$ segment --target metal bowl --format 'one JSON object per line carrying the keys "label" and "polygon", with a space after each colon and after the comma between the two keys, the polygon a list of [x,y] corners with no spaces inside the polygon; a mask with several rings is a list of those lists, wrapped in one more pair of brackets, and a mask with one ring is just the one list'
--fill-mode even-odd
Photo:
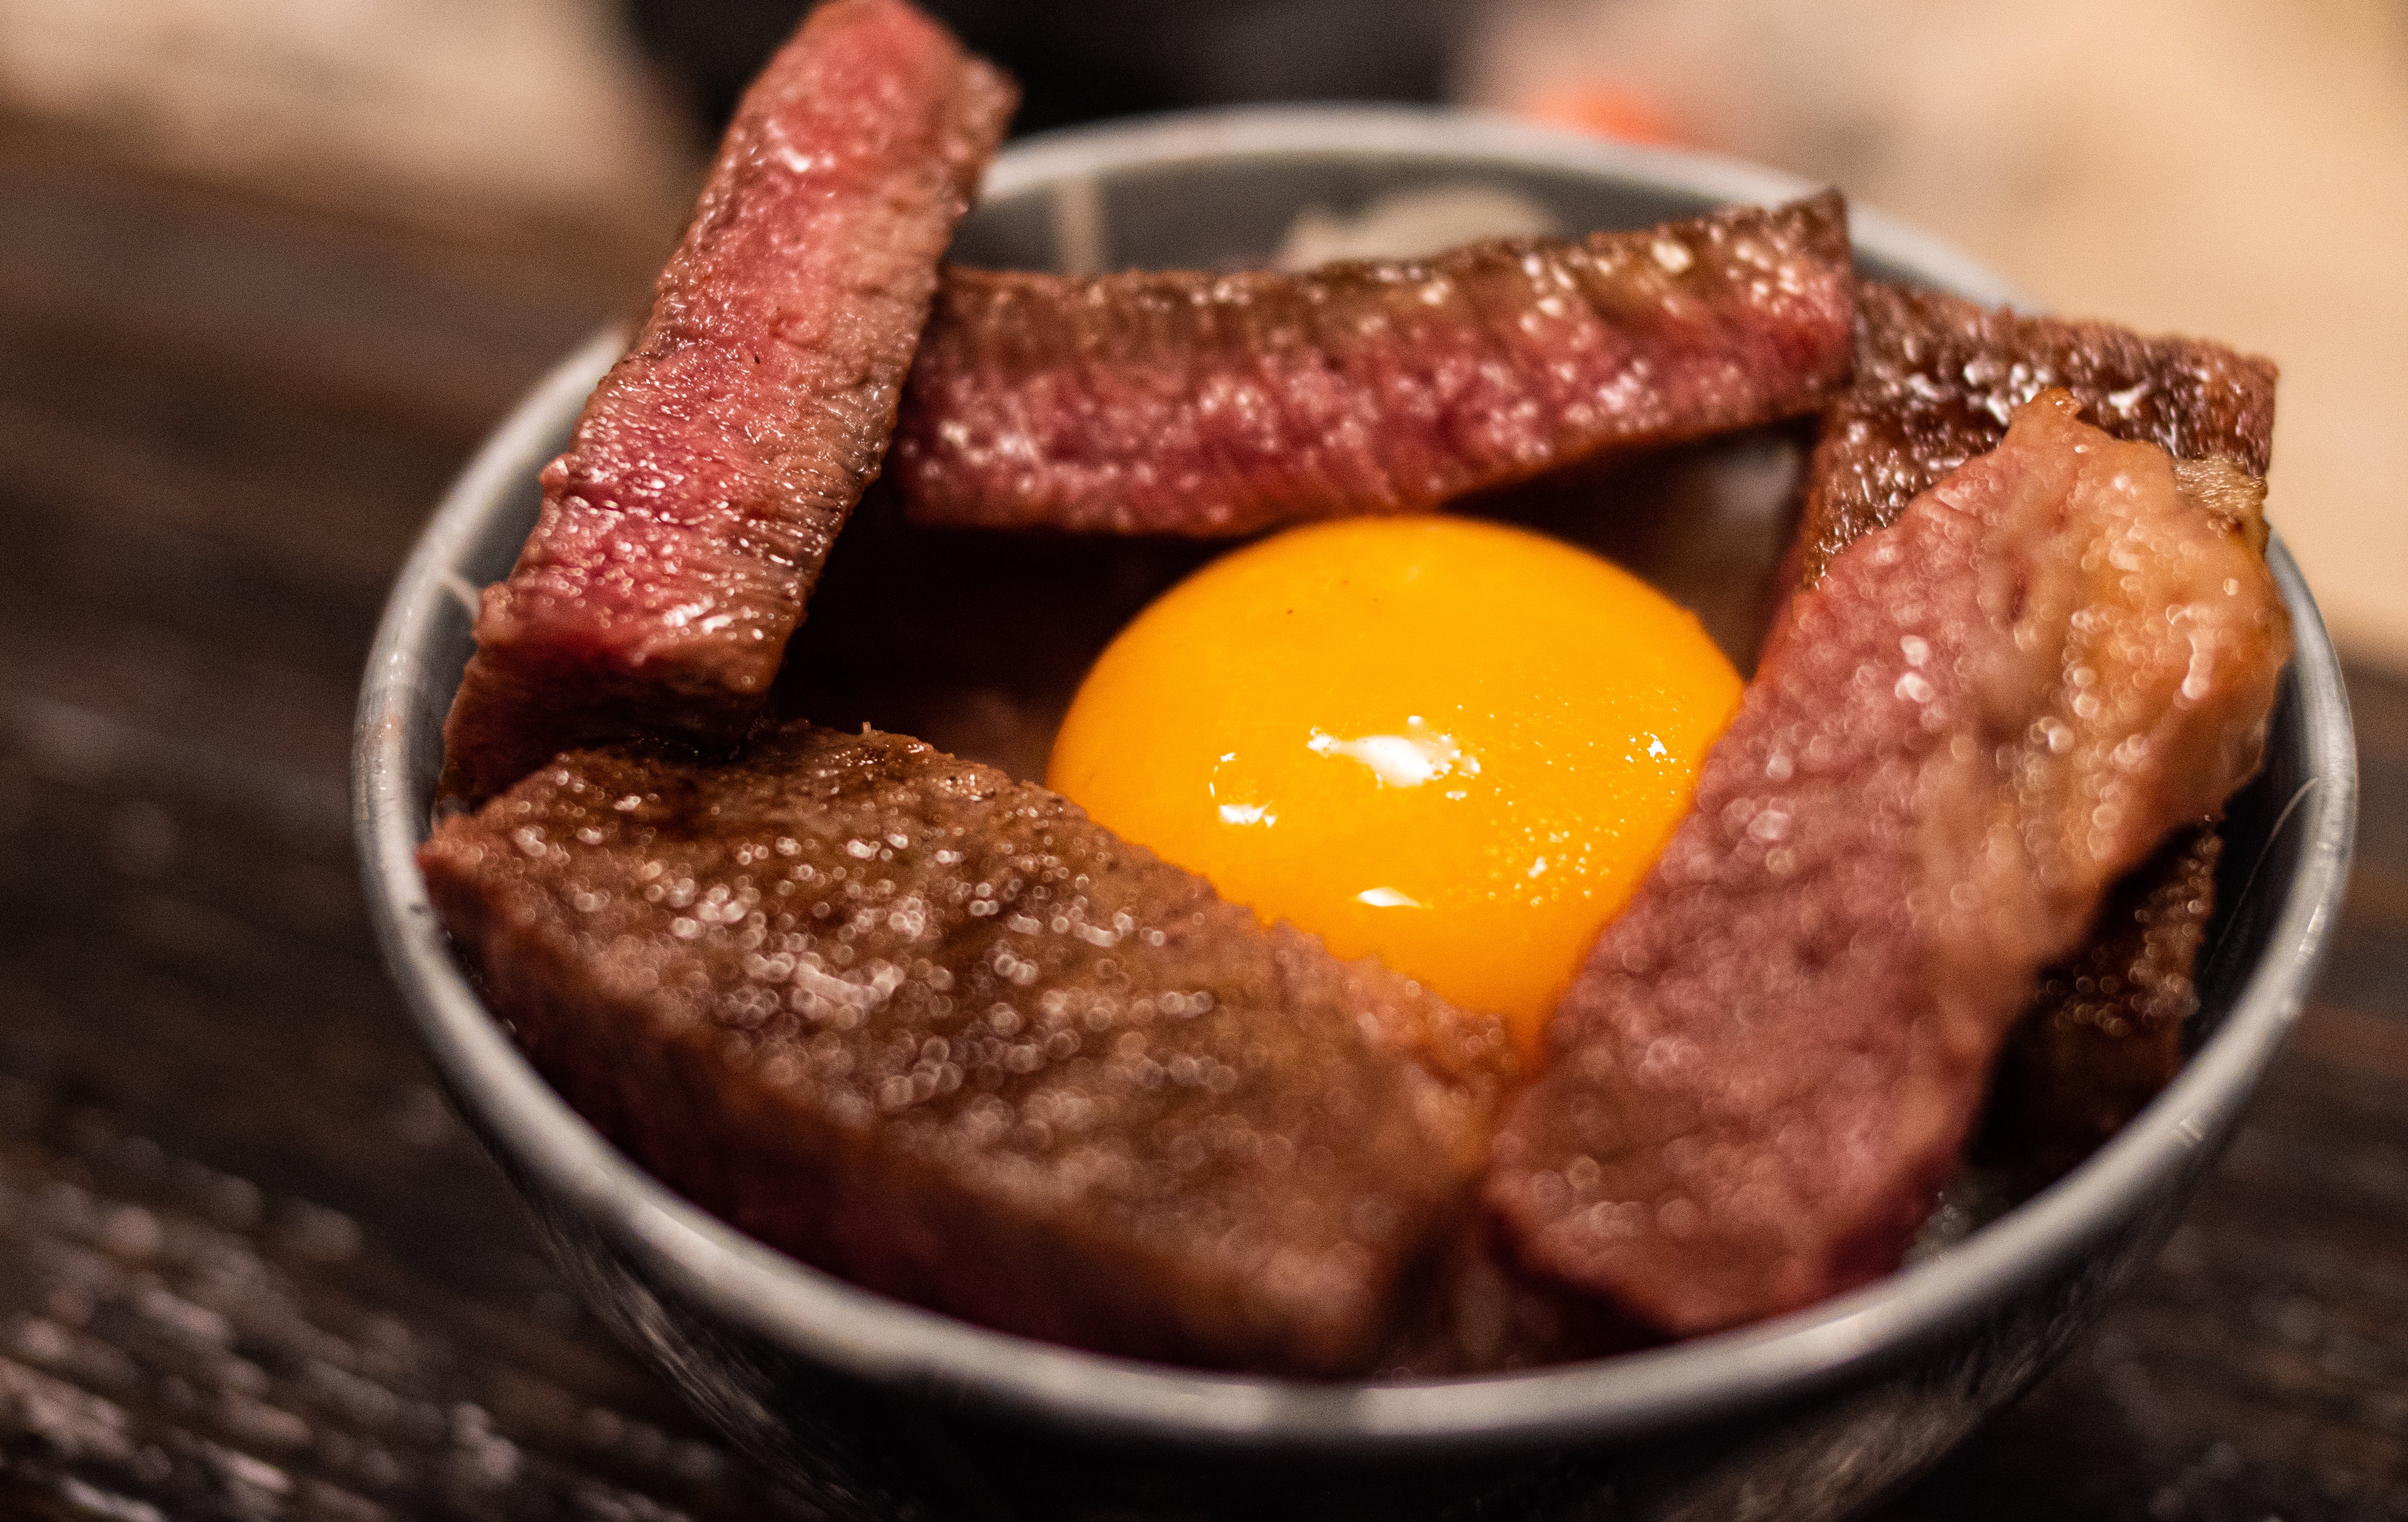
{"label": "metal bowl", "polygon": [[[2160,1245],[2291,1025],[2327,944],[2344,878],[2355,809],[2354,749],[2340,672],[2313,601],[2279,541],[2269,553],[2297,634],[2264,774],[2234,801],[2227,826],[2225,903],[2203,957],[2194,1055],[2166,1093],[2087,1161],[1985,1226],[1883,1281],[1796,1314],[1656,1350],[1537,1371],[1446,1382],[1320,1385],[1169,1370],[1037,1343],[896,1302],[792,1261],[683,1201],[614,1150],[546,1086],[479,999],[435,920],[412,854],[427,833],[442,719],[470,648],[468,591],[505,573],[535,516],[538,473],[620,343],[607,335],[567,359],[496,432],[440,508],[394,587],[366,676],[355,742],[356,824],[372,915],[422,1037],[457,1106],[524,1194],[562,1269],[599,1314],[735,1441],[837,1517],[1581,1516],[1818,1519],[1849,1514],[1909,1479],[2041,1373]],[[1390,192],[1468,181],[1512,188],[1572,229],[1646,223],[1730,200],[1782,201],[1809,187],[1729,161],[1586,141],[1472,116],[1421,109],[1237,110],[1072,131],[1019,145],[997,161],[956,251],[966,261],[1042,267],[1066,260],[1192,266],[1260,260],[1306,207],[1346,209]],[[1859,209],[1855,231],[1865,268],[1994,301],[2011,294],[1994,277],[1909,230]],[[1737,468],[1714,448],[1698,456],[1707,474]]]}

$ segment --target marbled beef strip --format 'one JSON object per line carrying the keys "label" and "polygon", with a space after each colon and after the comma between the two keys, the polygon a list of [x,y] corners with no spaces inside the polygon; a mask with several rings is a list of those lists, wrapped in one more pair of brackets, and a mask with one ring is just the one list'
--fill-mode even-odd
{"label": "marbled beef strip", "polygon": [[1599,1294],[1665,1331],[1692,1334],[1799,1306],[1890,1271],[1957,1158],[1992,1062],[2042,969],[2083,940],[2108,888],[2178,825],[2212,811],[2256,768],[2289,631],[2269,569],[2229,511],[2254,483],[2231,466],[2178,467],[2155,446],[2117,442],[2077,420],[2074,398],[2052,390],[2017,410],[2004,440],[1832,558],[1816,585],[1793,596],[1731,728],[1709,757],[1691,812],[1630,908],[1608,928],[1554,1023],[1550,1064],[1513,1105],[1486,1190],[1527,1266]]}
{"label": "marbled beef strip", "polygon": [[914,520],[934,524],[1226,536],[1310,518],[1417,510],[1606,451],[1678,441],[1813,410],[1846,378],[1851,363],[1852,270],[1842,200],[1829,194],[1774,210],[1743,207],[1642,231],[1476,243],[1426,261],[1335,264],[1304,273],[1139,272],[1091,279],[950,269],[910,383],[892,471]]}
{"label": "marbled beef strip", "polygon": [[446,723],[449,790],[486,797],[566,747],[612,737],[680,733],[708,746],[732,746],[756,718],[831,541],[881,461],[936,280],[937,263],[1003,129],[1015,95],[1009,83],[903,0],[829,0],[764,67],[729,128],[687,234],[661,277],[650,320],[585,407],[568,451],[544,472],[542,516],[508,582],[487,590],[476,625],[478,647]]}
{"label": "marbled beef strip", "polygon": [[897,736],[839,733],[796,724],[757,734],[738,761],[712,766],[617,747],[564,754],[473,815],[449,820],[420,855],[440,914],[535,1061],[585,1116],[669,1185],[760,1239],[865,1285],[1001,1328],[1131,1357],[1312,1375],[1362,1371],[1378,1358],[1411,1280],[1465,1218],[1514,1054],[1496,1019],[1458,1012],[1373,962],[1339,962],[1316,940],[1219,900],[1205,882],[1121,840],[1057,796]]}
{"label": "marbled beef strip", "polygon": [[[1997,447],[2013,409],[2048,386],[2064,386],[2082,401],[2086,417],[2115,438],[2157,444],[2180,460],[2226,459],[2262,478],[2270,461],[2276,379],[2272,364],[2200,341],[2139,336],[2105,323],[2014,315],[1933,293],[1866,281],[1859,291],[1857,373],[1821,425],[1792,552],[1794,584],[1811,584],[1829,557],[1862,534],[1893,522],[1907,504],[1965,461]],[[2179,1069],[2181,1027],[2198,1005],[2192,973],[2213,904],[2220,840],[2211,822],[2186,826],[2116,891],[2090,944],[2042,976],[2041,990],[2003,1058],[1988,1129],[1998,1147],[2056,1168],[2077,1160],[2136,1113]]]}

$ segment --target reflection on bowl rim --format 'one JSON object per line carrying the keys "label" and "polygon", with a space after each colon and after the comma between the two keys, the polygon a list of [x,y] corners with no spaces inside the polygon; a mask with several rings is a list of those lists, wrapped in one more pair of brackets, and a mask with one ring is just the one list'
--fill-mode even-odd
{"label": "reflection on bowl rim", "polygon": [[[959,1404],[1100,1436],[1182,1444],[1310,1449],[1341,1442],[1356,1454],[1547,1442],[1627,1440],[1813,1390],[1872,1360],[1889,1360],[1944,1338],[2103,1235],[2150,1180],[2201,1165],[2206,1139],[2223,1135],[2290,1026],[2328,941],[2346,870],[2356,804],[2354,747],[2336,659],[2298,569],[2278,539],[2268,552],[2293,623],[2310,774],[2275,826],[2310,831],[2261,957],[2216,1029],[2156,1101],[2071,1173],[1956,1245],[1862,1289],[1746,1328],[1593,1362],[1462,1379],[1332,1385],[1183,1371],[1082,1352],[976,1326],[895,1300],[786,1257],[676,1196],[620,1154],[553,1093],[487,1012],[449,951],[412,857],[425,820],[410,788],[411,701],[429,681],[417,654],[460,582],[453,569],[498,500],[549,459],[560,430],[624,344],[605,333],[565,360],[491,438],[441,505],[396,582],[369,659],[354,747],[354,816],[372,919],[424,1040],[454,1098],[508,1156],[608,1235],[653,1283],[799,1357],[866,1381],[940,1391]],[[1013,146],[989,171],[984,193],[994,199],[1073,176],[1211,158],[1351,155],[1510,160],[1738,201],[1778,203],[1813,188],[1778,172],[1705,155],[1615,144],[1466,113],[1411,108],[1250,108],[1066,130]],[[1979,300],[2012,298],[1997,277],[1924,236],[1859,208],[1851,219],[1859,250]]]}

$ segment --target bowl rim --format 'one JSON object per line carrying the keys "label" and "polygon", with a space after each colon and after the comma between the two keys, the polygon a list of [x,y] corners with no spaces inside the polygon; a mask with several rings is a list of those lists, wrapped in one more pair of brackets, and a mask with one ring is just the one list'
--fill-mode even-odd
{"label": "bowl rim", "polygon": [[[1807,1394],[1973,1323],[2110,1232],[2151,1186],[2197,1166],[2224,1140],[2292,1023],[2328,945],[2346,877],[2357,795],[2354,744],[2339,666],[2312,596],[2279,538],[2268,554],[2292,623],[2308,775],[2275,824],[2305,832],[2299,864],[2260,958],[2221,1024],[2155,1101],[2072,1172],[1962,1242],[1870,1285],[1766,1322],[1606,1360],[1441,1381],[1325,1384],[1177,1370],[1039,1343],[896,1301],[788,1258],[679,1198],[609,1144],[542,1080],[486,1010],[451,954],[413,857],[426,820],[408,790],[414,701],[430,681],[422,658],[437,610],[461,595],[457,566],[496,504],[550,457],[559,430],[624,346],[622,333],[604,332],[560,363],[492,435],[442,501],[396,581],[370,653],[354,731],[353,816],[370,916],[418,1031],[448,1090],[515,1177],[589,1221],[652,1283],[795,1356],[873,1385],[930,1392],[956,1406],[1095,1437],[1194,1447],[1332,1450],[1361,1456],[1635,1439]],[[1443,108],[1237,108],[1068,129],[1015,144],[988,171],[984,194],[996,198],[1083,175],[1226,157],[1395,156],[1560,169],[1736,201],[1778,203],[1816,188],[1785,174],[1711,155],[1616,144]],[[1875,212],[1851,207],[1856,246],[1960,294],[1994,303],[2013,298],[2006,282],[1942,243]]]}

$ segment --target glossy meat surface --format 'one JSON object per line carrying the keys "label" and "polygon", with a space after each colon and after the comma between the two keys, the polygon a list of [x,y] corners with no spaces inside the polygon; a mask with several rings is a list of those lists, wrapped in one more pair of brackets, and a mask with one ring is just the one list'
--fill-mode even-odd
{"label": "glossy meat surface", "polygon": [[2181,1068],[2183,1026],[2199,1006],[2193,973],[2214,910],[2215,873],[2223,840],[2213,824],[2181,829],[2156,855],[2115,886],[2087,943],[2042,974],[2037,993],[2001,1056],[1980,1150],[2056,1170],[2078,1162],[2137,1114]]}
{"label": "glossy meat surface", "polygon": [[2109,887],[2178,826],[2212,811],[2256,768],[2289,631],[2271,578],[2244,526],[2217,510],[2249,484],[2238,471],[2183,481],[2161,450],[2114,441],[2077,420],[2072,397],[2050,391],[2018,410],[2004,441],[1915,499],[1890,528],[1857,538],[1784,611],[1738,718],[1707,764],[1695,808],[1631,908],[1607,930],[1555,1023],[1551,1064],[1515,1103],[1498,1144],[1487,1196],[1528,1267],[1599,1294],[1666,1332],[1697,1333],[1806,1304],[1891,1270],[1958,1156],[1993,1060],[2042,969],[2081,941]]}
{"label": "glossy meat surface", "polygon": [[834,0],[815,11],[749,91],[714,164],[693,223],[660,280],[652,312],[631,349],[588,401],[568,451],[544,472],[542,517],[508,581],[486,591],[475,628],[479,646],[446,723],[448,787],[471,797],[491,795],[565,748],[613,737],[681,733],[708,747],[732,746],[757,716],[830,543],[883,457],[903,381],[935,289],[937,263],[1007,122],[1012,87],[903,0]]}
{"label": "glossy meat surface", "polygon": [[1851,363],[1852,274],[1842,202],[1831,194],[1772,211],[1746,207],[1634,233],[1477,243],[1426,261],[1336,264],[1304,273],[1140,272],[1086,279],[950,269],[910,383],[893,471],[915,522],[958,525],[1234,537],[1297,519],[1431,510],[1451,497],[1610,451],[1687,439],[1813,409],[1846,378]]}
{"label": "glossy meat surface", "polygon": [[2276,373],[2272,364],[2206,341],[2144,337],[2108,323],[2019,315],[1933,292],[1866,280],[1857,293],[1857,357],[1855,378],[1824,417],[1812,464],[1797,548],[1796,585],[1813,585],[1830,558],[1861,535],[1892,523],[1909,503],[1965,462],[1998,446],[2014,409],[2052,386],[2071,393],[2088,421],[2115,438],[2155,444],[2177,460],[2228,459],[2251,476],[2264,477],[2271,458]]}
{"label": "glossy meat surface", "polygon": [[620,747],[570,754],[437,834],[421,854],[442,920],[482,976],[489,1001],[573,1105],[660,1178],[755,1237],[867,1285],[1011,1331],[1133,1357],[1315,1375],[1368,1370],[1392,1331],[1409,1272],[1436,1254],[1464,1215],[1513,1057],[1496,1020],[1459,1013],[1373,963],[1344,964],[1286,926],[1267,932],[1202,881],[1118,840],[1055,796],[900,737],[790,725],[765,731],[736,762],[704,766]]}
{"label": "glossy meat surface", "polygon": [[[2157,444],[2181,461],[2227,460],[2261,478],[2271,456],[2275,376],[2271,364],[2197,340],[2144,337],[2106,324],[1991,311],[1937,294],[1866,281],[1860,292],[1858,373],[1821,425],[1793,551],[1793,582],[1810,582],[1837,550],[1894,520],[1907,503],[1960,464],[1997,446],[2013,408],[2048,383],[2071,387],[2090,421],[2115,438]],[[2179,1068],[2181,1025],[2198,1006],[2192,972],[2214,901],[2218,837],[2211,825],[2186,829],[2118,888],[2093,941],[2047,974],[2004,1059],[1989,1121],[1996,1144],[2056,1167],[2075,1161],[2138,1112]]]}

